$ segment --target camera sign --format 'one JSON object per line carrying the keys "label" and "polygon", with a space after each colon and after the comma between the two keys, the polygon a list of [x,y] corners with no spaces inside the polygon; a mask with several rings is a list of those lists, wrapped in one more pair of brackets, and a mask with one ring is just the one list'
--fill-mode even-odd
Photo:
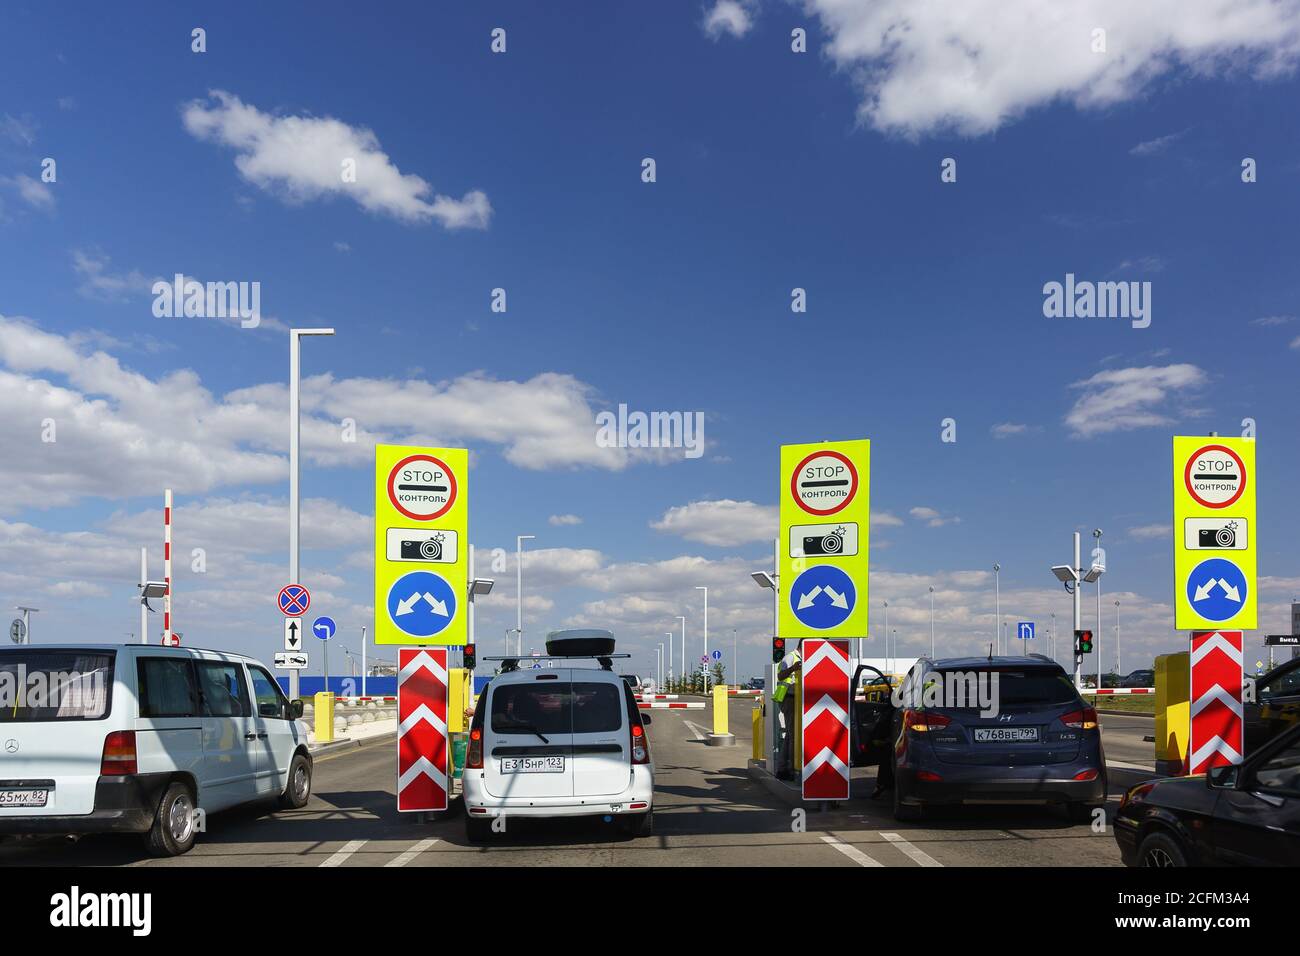
{"label": "camera sign", "polygon": [[1173,438],[1173,533],[1175,629],[1195,632],[1220,629],[1247,630],[1257,628],[1258,614],[1257,594],[1256,443],[1252,438],[1182,436]]}
{"label": "camera sign", "polygon": [[1248,521],[1244,518],[1228,518],[1186,518],[1184,524],[1184,547],[1191,550],[1246,550],[1248,546]]}
{"label": "camera sign", "polygon": [[461,647],[467,642],[468,614],[463,598],[467,593],[469,572],[468,523],[468,452],[464,449],[377,445],[375,450],[374,605],[374,641],[380,645],[409,645],[416,642]]}
{"label": "camera sign", "polygon": [[855,465],[846,455],[836,451],[823,449],[807,456],[795,469],[791,477],[791,493],[799,507],[810,514],[819,515],[835,514],[848,506],[856,494],[858,485],[858,474]]}
{"label": "camera sign", "polygon": [[795,525],[790,527],[788,535],[790,558],[830,556],[855,556],[858,552],[858,526],[856,522],[844,522],[839,524]]}
{"label": "camera sign", "polygon": [[400,528],[388,528],[386,556],[391,561],[434,563],[455,563],[457,559],[457,537],[456,531]]}

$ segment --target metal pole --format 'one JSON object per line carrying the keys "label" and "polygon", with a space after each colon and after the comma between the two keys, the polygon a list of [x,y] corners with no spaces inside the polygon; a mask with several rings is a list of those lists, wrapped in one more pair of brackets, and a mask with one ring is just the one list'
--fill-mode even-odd
{"label": "metal pole", "polygon": [[[778,768],[777,759],[780,749],[780,743],[778,739],[779,721],[779,705],[773,700],[772,695],[775,689],[779,664],[768,664],[763,697],[766,709],[766,745],[765,762],[767,770],[775,774]],[[780,539],[773,539],[773,569],[772,573],[773,593],[773,623],[772,634],[773,638],[779,637],[779,610],[780,592],[779,588],[780,552]]]}
{"label": "metal pole", "polygon": [[674,678],[673,669],[673,632],[666,632],[667,642],[666,655],[665,659],[666,663],[666,675],[667,681],[671,682]]}
{"label": "metal pole", "polygon": [[1120,635],[1120,601],[1114,601],[1116,612],[1116,675],[1122,674],[1122,665]]}
{"label": "metal pole", "polygon": [[522,571],[523,541],[534,539],[535,535],[518,535],[517,540],[517,635],[519,656],[522,657],[524,652],[522,586]]}
{"label": "metal pole", "polygon": [[[1081,628],[1081,607],[1080,592],[1082,581],[1080,533],[1076,531],[1073,535],[1073,561],[1075,572],[1075,579],[1073,589],[1073,631],[1076,635]],[[1076,688],[1080,688],[1082,684],[1082,654],[1076,654],[1072,651],[1074,658],[1074,665],[1073,672]]]}
{"label": "metal pole", "polygon": [[888,609],[889,605],[887,600],[883,601],[885,624],[884,633],[884,654],[886,662],[886,666],[888,666],[889,652],[889,636]]}
{"label": "metal pole", "polygon": [[147,547],[142,547],[140,555],[141,566],[140,571],[141,598],[140,605],[140,620],[139,643],[147,643],[148,625],[148,616],[149,612],[144,593],[144,589],[148,579]]}
{"label": "metal pole", "polygon": [[171,522],[173,498],[171,489],[166,489],[164,507],[164,580],[165,584],[164,601],[164,633],[163,642],[166,646],[171,644],[172,637],[171,620],[172,598],[172,562],[171,547],[172,541]]}
{"label": "metal pole", "polygon": [[733,626],[733,676],[738,690],[740,690],[738,664],[738,646],[737,629]]}
{"label": "metal pole", "polygon": [[362,662],[361,688],[363,697],[367,695],[366,685],[367,665],[367,629],[366,625],[362,625],[361,630]]}
{"label": "metal pole", "polygon": [[707,586],[696,586],[696,589],[704,591],[704,619],[703,642],[703,657],[705,660],[703,671],[703,688],[706,695],[708,694],[709,666],[707,662],[709,657],[708,640],[708,590]]}
{"label": "metal pole", "polygon": [[995,563],[994,567],[995,575],[995,641],[998,653],[1002,654],[1001,637],[1000,596],[1000,584],[999,580],[1000,574],[1000,564]]}
{"label": "metal pole", "polygon": [[681,623],[682,632],[681,636],[682,644],[682,670],[681,675],[683,680],[687,679],[688,674],[686,658],[686,620],[685,616],[677,616]]}
{"label": "metal pole", "polygon": [[934,659],[936,650],[935,645],[935,618],[934,595],[935,590],[933,586],[929,586],[930,601],[931,631],[932,642],[931,651],[931,659]]}

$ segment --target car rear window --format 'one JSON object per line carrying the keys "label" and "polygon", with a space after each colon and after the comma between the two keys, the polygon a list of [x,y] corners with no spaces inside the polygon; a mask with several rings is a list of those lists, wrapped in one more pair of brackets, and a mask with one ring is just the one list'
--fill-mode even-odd
{"label": "car rear window", "polygon": [[64,650],[43,650],[25,648],[0,650],[0,723],[103,719],[109,712],[114,672],[115,654],[111,652]]}
{"label": "car rear window", "polygon": [[575,733],[595,733],[616,731],[622,728],[622,704],[620,686],[608,683],[584,682],[564,683],[539,682],[531,684],[514,684],[497,686],[492,694],[491,711],[493,733],[540,733],[544,736]]}
{"label": "car rear window", "polygon": [[[1073,684],[1065,674],[1047,669],[1021,668],[981,668],[974,671],[935,671],[926,679],[951,673],[962,675],[974,673],[980,682],[991,689],[991,673],[997,672],[997,703],[1000,708],[1029,705],[1055,705],[1075,702],[1079,699]],[[973,706],[965,709],[979,709]]]}

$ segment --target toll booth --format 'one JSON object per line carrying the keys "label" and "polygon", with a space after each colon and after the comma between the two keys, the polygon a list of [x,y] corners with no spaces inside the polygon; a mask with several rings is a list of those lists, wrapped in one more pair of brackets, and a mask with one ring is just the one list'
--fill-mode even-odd
{"label": "toll booth", "polygon": [[1161,775],[1186,775],[1190,737],[1190,654],[1185,651],[1157,656],[1155,660],[1155,771]]}

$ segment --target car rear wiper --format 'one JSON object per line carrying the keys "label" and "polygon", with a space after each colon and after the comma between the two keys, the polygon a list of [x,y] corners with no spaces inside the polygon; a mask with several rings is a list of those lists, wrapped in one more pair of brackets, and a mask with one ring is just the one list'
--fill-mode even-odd
{"label": "car rear wiper", "polygon": [[544,744],[549,744],[549,739],[542,734],[534,725],[525,722],[511,720],[507,726],[510,729],[516,729],[529,732],[534,734],[541,739]]}

